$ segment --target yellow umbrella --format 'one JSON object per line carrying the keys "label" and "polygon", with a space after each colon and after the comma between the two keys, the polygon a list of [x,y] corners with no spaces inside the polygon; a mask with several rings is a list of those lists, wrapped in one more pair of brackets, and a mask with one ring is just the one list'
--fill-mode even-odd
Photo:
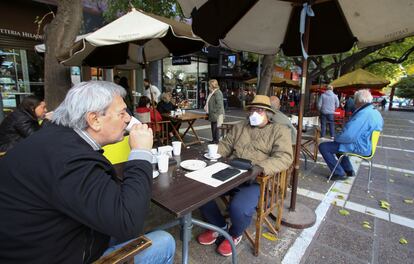
{"label": "yellow umbrella", "polygon": [[378,89],[384,87],[390,83],[386,78],[380,77],[362,69],[358,69],[342,76],[330,83],[334,88],[369,88],[373,89],[377,88]]}
{"label": "yellow umbrella", "polygon": [[[288,79],[278,77],[274,76],[272,79],[271,83],[277,86],[286,87],[294,87],[299,88],[299,82]],[[253,84],[257,83],[257,78],[253,78],[246,81],[244,82],[249,84]]]}

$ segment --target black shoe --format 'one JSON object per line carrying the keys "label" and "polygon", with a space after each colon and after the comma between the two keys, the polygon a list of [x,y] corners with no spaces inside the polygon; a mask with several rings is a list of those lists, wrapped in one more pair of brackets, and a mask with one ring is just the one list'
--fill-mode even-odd
{"label": "black shoe", "polygon": [[335,181],[340,180],[338,181],[346,180],[347,178],[347,176],[343,175],[336,175],[334,174],[331,179],[331,180]]}
{"label": "black shoe", "polygon": [[354,177],[355,176],[355,172],[352,170],[350,171],[345,171],[347,177]]}

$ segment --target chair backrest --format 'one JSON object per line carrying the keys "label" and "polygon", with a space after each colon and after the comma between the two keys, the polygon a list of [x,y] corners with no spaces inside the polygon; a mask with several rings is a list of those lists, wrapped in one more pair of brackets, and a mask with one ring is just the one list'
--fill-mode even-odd
{"label": "chair backrest", "polygon": [[142,123],[150,123],[151,121],[150,112],[146,112],[144,113],[135,113],[135,117]]}
{"label": "chair backrest", "polygon": [[380,134],[380,131],[373,131],[372,135],[371,136],[371,149],[372,147],[370,158],[371,158],[375,155],[376,149],[378,142]]}
{"label": "chair backrest", "polygon": [[119,142],[113,144],[107,145],[102,148],[104,151],[103,155],[112,163],[110,164],[115,164],[125,162],[127,161],[131,150],[129,144],[129,136],[125,136],[123,140]]}
{"label": "chair backrest", "polygon": [[168,145],[169,143],[169,127],[172,126],[171,121],[167,120],[163,121],[160,121],[156,122],[156,124],[153,122],[148,124],[149,127],[152,128],[154,137],[153,140],[159,144],[157,145]]}

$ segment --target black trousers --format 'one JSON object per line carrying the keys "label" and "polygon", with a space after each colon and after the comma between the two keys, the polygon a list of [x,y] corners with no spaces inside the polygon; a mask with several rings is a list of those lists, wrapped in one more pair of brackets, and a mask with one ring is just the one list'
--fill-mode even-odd
{"label": "black trousers", "polygon": [[211,126],[212,136],[213,139],[211,140],[215,143],[218,143],[219,142],[220,132],[218,127],[217,126],[217,122],[211,122]]}

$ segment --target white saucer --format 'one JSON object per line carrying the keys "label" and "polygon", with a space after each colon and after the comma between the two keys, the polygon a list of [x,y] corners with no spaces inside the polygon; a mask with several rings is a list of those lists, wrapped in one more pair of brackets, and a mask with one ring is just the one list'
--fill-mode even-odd
{"label": "white saucer", "polygon": [[191,160],[186,160],[181,162],[180,165],[183,168],[187,170],[193,171],[201,169],[207,166],[206,162],[199,160],[193,160],[189,159]]}
{"label": "white saucer", "polygon": [[214,157],[210,157],[208,153],[206,153],[205,152],[204,157],[210,160],[216,160],[222,157],[221,155],[217,153],[218,154]]}
{"label": "white saucer", "polygon": [[160,173],[159,172],[155,170],[155,171],[152,172],[152,174],[153,178],[154,178],[158,177]]}

